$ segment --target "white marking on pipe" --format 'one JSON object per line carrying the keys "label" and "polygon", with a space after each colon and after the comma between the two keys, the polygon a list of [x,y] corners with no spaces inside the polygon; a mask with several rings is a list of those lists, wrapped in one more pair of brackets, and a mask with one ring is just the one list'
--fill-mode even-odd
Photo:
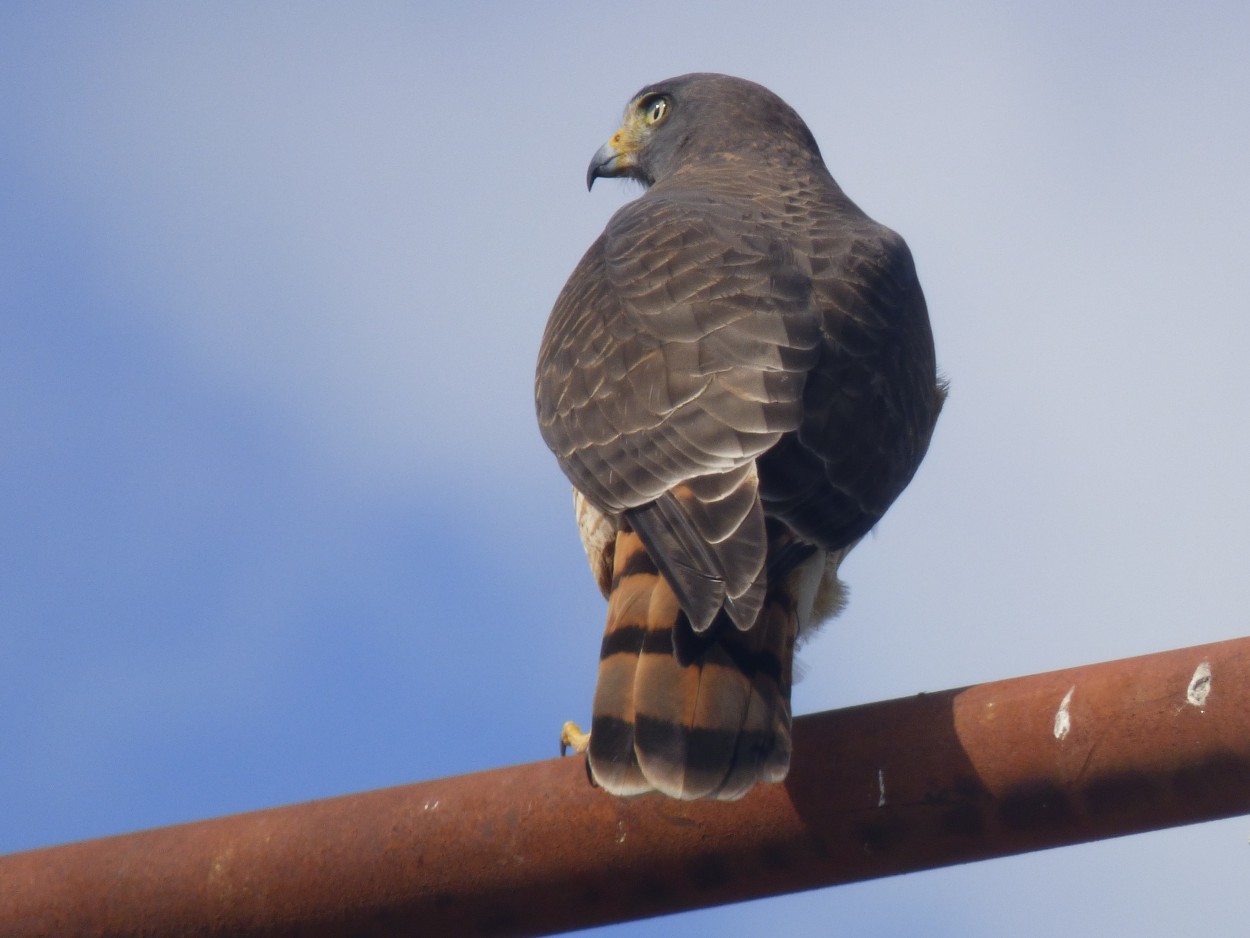
{"label": "white marking on pipe", "polygon": [[879,797],[877,805],[879,807],[885,806],[886,802],[884,775],[883,769],[878,769],[878,779]]}
{"label": "white marking on pipe", "polygon": [[1203,707],[1211,690],[1212,673],[1209,661],[1203,661],[1197,667],[1187,688],[1187,702],[1196,707]]}
{"label": "white marking on pipe", "polygon": [[1075,684],[1069,690],[1063,699],[1058,710],[1055,715],[1053,731],[1056,739],[1063,740],[1069,735],[1071,728],[1071,719],[1069,708],[1075,689]]}

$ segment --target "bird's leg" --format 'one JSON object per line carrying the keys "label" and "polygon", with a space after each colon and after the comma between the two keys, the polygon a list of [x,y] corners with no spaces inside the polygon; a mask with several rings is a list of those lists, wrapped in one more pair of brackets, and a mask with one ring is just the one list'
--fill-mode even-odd
{"label": "bird's leg", "polygon": [[583,732],[573,721],[568,721],[563,724],[560,737],[560,746],[561,756],[565,755],[570,747],[576,754],[585,754],[589,743],[590,734]]}

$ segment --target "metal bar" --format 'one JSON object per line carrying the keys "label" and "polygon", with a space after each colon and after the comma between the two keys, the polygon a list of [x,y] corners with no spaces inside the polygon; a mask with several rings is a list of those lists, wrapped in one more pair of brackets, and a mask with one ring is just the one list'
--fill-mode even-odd
{"label": "metal bar", "polygon": [[531,935],[631,919],[1236,815],[1250,812],[1250,637],[1242,639],[812,715],[796,720],[794,765],[785,784],[759,787],[738,804],[680,803],[657,796],[617,800],[589,787],[580,757],[543,762],[0,857],[0,933],[10,937],[143,935],[268,936]]}

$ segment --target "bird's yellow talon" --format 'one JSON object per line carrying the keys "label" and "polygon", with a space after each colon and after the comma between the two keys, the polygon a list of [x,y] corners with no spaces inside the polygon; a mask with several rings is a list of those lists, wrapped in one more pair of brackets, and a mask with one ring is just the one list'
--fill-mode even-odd
{"label": "bird's yellow talon", "polygon": [[589,743],[590,734],[584,733],[573,721],[568,721],[563,724],[560,739],[560,746],[561,756],[565,756],[570,748],[576,753],[581,754],[585,753]]}

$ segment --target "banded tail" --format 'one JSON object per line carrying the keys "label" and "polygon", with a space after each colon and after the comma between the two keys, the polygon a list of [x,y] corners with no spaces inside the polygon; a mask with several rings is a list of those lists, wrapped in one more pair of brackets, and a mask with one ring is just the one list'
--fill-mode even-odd
{"label": "banded tail", "polygon": [[794,571],[809,567],[818,576],[789,576],[770,583],[761,612],[749,629],[736,628],[723,612],[702,634],[693,631],[672,590],[649,556],[638,534],[626,528],[615,534],[606,634],[602,643],[588,754],[592,778],[611,794],[628,795],[657,790],[678,799],[714,798],[726,800],[741,798],[756,782],[784,780],[790,762],[790,694],[794,645],[799,626],[800,603],[810,606],[825,567],[823,554]]}

